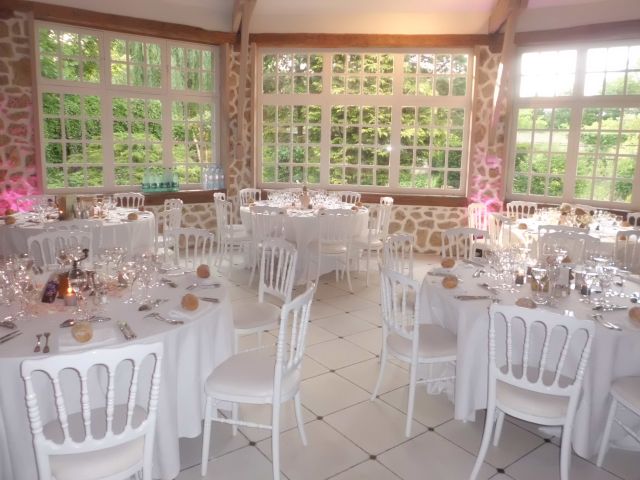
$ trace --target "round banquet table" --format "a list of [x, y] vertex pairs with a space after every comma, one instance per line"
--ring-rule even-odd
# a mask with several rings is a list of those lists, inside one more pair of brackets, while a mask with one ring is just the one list
[[[93, 233], [93, 251], [98, 252], [101, 248], [124, 247], [132, 254], [142, 253], [154, 250], [156, 223], [153, 213], [118, 207], [109, 211], [109, 217], [102, 219], [75, 220], [75, 222], [86, 222], [90, 227]], [[4, 220], [0, 220], [0, 255], [6, 256], [27, 252], [27, 239], [31, 236], [42, 232], [46, 229], [64, 225], [65, 221], [53, 220], [47, 220], [43, 223], [39, 222], [37, 214], [24, 212], [15, 215], [17, 222], [12, 225], [6, 225]], [[126, 218], [130, 212], [136, 212], [139, 219], [130, 221]]]
[[[317, 250], [313, 247], [319, 236], [318, 215], [318, 210], [302, 210], [294, 208], [288, 208], [285, 224], [285, 239], [295, 245], [298, 251], [298, 259], [296, 267], [295, 284], [306, 282], [310, 278], [315, 279], [316, 273], [316, 263], [310, 260], [317, 257]], [[354, 222], [350, 224], [352, 239], [363, 236], [366, 238], [369, 216], [369, 210], [365, 207], [360, 207], [355, 211]], [[240, 207], [241, 220], [247, 231], [251, 233], [251, 213], [249, 207]], [[335, 264], [328, 258], [322, 258], [319, 266], [321, 275], [335, 270]], [[346, 203], [334, 205], [334, 208], [350, 209], [355, 205]], [[256, 202], [256, 205], [269, 205], [268, 201]]]
[[[471, 277], [477, 267], [459, 262], [451, 271], [462, 281], [453, 289], [445, 289], [441, 284], [443, 269], [434, 269], [423, 280], [420, 296], [422, 308], [420, 322], [440, 324], [457, 335], [457, 354], [455, 388], [455, 419], [466, 421], [475, 419], [475, 410], [486, 408], [487, 399], [489, 306], [491, 301], [487, 299], [465, 301], [456, 299], [456, 295], [487, 295], [491, 293], [478, 285], [489, 281], [485, 275], [475, 278]], [[590, 357], [583, 382], [583, 391], [576, 415], [572, 443], [575, 452], [586, 459], [597, 454], [610, 403], [609, 393], [611, 382], [621, 376], [640, 375], [640, 329], [630, 322], [626, 310], [603, 313], [605, 320], [618, 324], [623, 329], [620, 333], [597, 324]], [[592, 306], [578, 301], [579, 293], [571, 289], [570, 295], [560, 300], [557, 307], [539, 306], [538, 310], [542, 313], [546, 310], [573, 315], [581, 319], [591, 319]], [[502, 304], [514, 304], [518, 297], [531, 297], [530, 285], [523, 285], [517, 293], [500, 292], [498, 296]], [[625, 282], [624, 291], [628, 293], [640, 290], [640, 280], [634, 278]], [[628, 298], [612, 297], [611, 302], [632, 307]]]
[[[63, 307], [61, 299], [52, 304], [37, 304], [35, 317], [16, 321], [23, 334], [0, 345], [0, 479], [23, 480], [37, 480], [38, 476], [25, 399], [24, 383], [20, 375], [20, 366], [24, 359], [42, 357], [43, 353], [33, 353], [36, 333], [51, 332], [49, 355], [121, 346], [126, 344], [163, 342], [164, 347], [153, 459], [153, 479], [173, 480], [180, 472], [179, 437], [193, 438], [200, 435], [205, 402], [203, 385], [210, 372], [232, 354], [233, 336], [233, 325], [230, 300], [226, 288], [222, 286], [218, 288], [198, 288], [195, 293], [221, 299], [219, 303], [201, 302], [198, 310], [187, 316], [183, 325], [173, 325], [144, 316], [145, 312], [139, 312], [136, 305], [125, 305], [122, 298], [110, 298], [101, 315], [111, 316], [112, 320], [94, 324], [94, 338], [86, 344], [78, 344], [72, 339], [69, 328], [59, 328], [60, 322], [71, 316], [69, 312], [73, 307]], [[153, 310], [166, 316], [179, 309], [180, 300], [185, 291], [185, 286], [195, 281], [193, 274], [169, 277], [179, 285], [176, 289], [166, 286], [154, 288], [151, 296], [168, 300]], [[117, 327], [117, 321], [125, 319], [138, 338], [127, 341]], [[0, 313], [7, 313], [7, 307], [2, 307]], [[8, 329], [1, 329], [0, 334], [9, 333]], [[45, 423], [52, 418], [44, 418]], [[44, 414], [54, 415], [53, 411]]]

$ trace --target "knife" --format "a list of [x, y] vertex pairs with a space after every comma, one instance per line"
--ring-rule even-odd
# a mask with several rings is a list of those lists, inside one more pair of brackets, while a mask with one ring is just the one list
[[0, 338], [0, 344], [2, 344], [22, 334], [22, 332], [20, 331], [14, 331]]
[[455, 299], [464, 301], [469, 300], [479, 300], [490, 299], [491, 297], [487, 295], [455, 295], [454, 297]]
[[201, 300], [206, 302], [215, 303], [219, 303], [220, 300], [218, 298], [210, 297], [197, 297]]
[[451, 273], [440, 272], [434, 271], [430, 271], [426, 274], [430, 276], [444, 277], [452, 275]]

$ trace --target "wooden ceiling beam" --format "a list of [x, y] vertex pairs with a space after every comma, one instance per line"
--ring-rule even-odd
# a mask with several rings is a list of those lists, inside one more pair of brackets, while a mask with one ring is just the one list
[[497, 33], [507, 21], [513, 12], [525, 9], [528, 3], [528, 0], [498, 0], [492, 11], [489, 18], [489, 24], [488, 26], [489, 34]]
[[470, 48], [476, 45], [489, 45], [493, 39], [490, 35], [474, 34], [413, 35], [375, 34], [335, 34], [313, 33], [261, 33], [259, 34], [251, 34], [250, 41], [264, 47], [301, 47], [318, 48], [373, 47], [388, 48], [417, 47]]
[[104, 13], [50, 4], [20, 0], [0, 0], [1, 9], [33, 12], [34, 19], [44, 21], [67, 24], [81, 27], [108, 30], [123, 33], [143, 35], [175, 40], [215, 45], [226, 43], [235, 43], [237, 34], [230, 32], [211, 31], [191, 26]]

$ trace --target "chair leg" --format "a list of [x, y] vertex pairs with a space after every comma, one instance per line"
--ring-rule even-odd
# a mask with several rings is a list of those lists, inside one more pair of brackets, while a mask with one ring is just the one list
[[298, 428], [301, 441], [304, 446], [307, 446], [307, 440], [304, 425], [304, 421], [302, 412], [300, 396], [300, 391], [294, 396], [294, 400], [296, 419]]
[[215, 405], [209, 397], [207, 397], [205, 405], [205, 414], [204, 423], [203, 438], [201, 460], [201, 475], [204, 476], [206, 475], [208, 467], [208, 459], [210, 447], [211, 428], [212, 418], [215, 416], [211, 410], [216, 408]]
[[[237, 422], [238, 418], [238, 403], [233, 403], [232, 406], [232, 420]], [[232, 436], [236, 436], [238, 432], [238, 425], [233, 423], [232, 428]]]
[[273, 476], [273, 480], [280, 480], [280, 461], [279, 454], [280, 432], [280, 405], [281, 404], [277, 403], [272, 406], [272, 454]]
[[571, 457], [572, 450], [571, 443], [573, 419], [568, 419], [563, 427], [561, 444], [560, 459], [560, 480], [570, 480], [569, 474]]
[[609, 411], [599, 451], [596, 463], [598, 467], [601, 467], [608, 449], [609, 445], [609, 441], [611, 430], [617, 407], [617, 402], [614, 397], [612, 401]]
[[383, 334], [383, 339], [381, 352], [380, 357], [380, 368], [379, 373], [372, 395], [370, 399], [372, 402], [377, 397], [378, 391], [383, 377], [387, 359], [387, 353], [385, 345], [386, 341]]
[[371, 250], [367, 248], [366, 270], [366, 285], [368, 288], [369, 284], [369, 274], [370, 262]]
[[353, 292], [350, 273], [350, 256], [347, 252], [345, 263], [345, 267], [347, 279], [348, 286], [350, 292]]
[[500, 410], [498, 410], [495, 431], [493, 437], [493, 446], [498, 446], [501, 436], [504, 421], [505, 413]]
[[417, 365], [415, 361], [411, 365], [410, 373], [409, 396], [408, 401], [407, 416], [405, 432], [405, 436], [408, 437], [411, 435], [411, 430], [413, 417], [413, 413], [415, 401], [416, 382], [417, 374]]
[[481, 468], [488, 450], [492, 435], [494, 425], [495, 413], [495, 407], [492, 401], [487, 409], [484, 432], [479, 452], [471, 474], [468, 480], [475, 480]]

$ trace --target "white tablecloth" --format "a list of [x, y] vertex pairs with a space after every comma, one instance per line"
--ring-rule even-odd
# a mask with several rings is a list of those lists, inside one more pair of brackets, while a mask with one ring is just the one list
[[[318, 239], [319, 232], [317, 212], [300, 211], [291, 209], [288, 213], [285, 225], [285, 238], [296, 246], [298, 250], [298, 259], [296, 267], [295, 283], [305, 283], [308, 278], [315, 279], [316, 272], [309, 270], [315, 268], [315, 263], [310, 260], [317, 257], [317, 250], [312, 246]], [[351, 227], [352, 237], [366, 236], [369, 216], [369, 209], [360, 207], [354, 215], [354, 221]], [[241, 207], [240, 211], [242, 223], [249, 232], [251, 231], [251, 214], [248, 207]], [[327, 273], [335, 269], [335, 265], [326, 258], [322, 258], [320, 266], [320, 275]], [[351, 208], [353, 204], [343, 204], [343, 208]], [[267, 202], [260, 202], [260, 204], [267, 204]]]
[[[183, 325], [172, 325], [142, 316], [145, 312], [138, 312], [137, 305], [124, 305], [121, 299], [110, 299], [104, 314], [113, 317], [111, 321], [93, 325], [95, 329], [113, 329], [113, 340], [101, 345], [103, 349], [126, 343], [115, 322], [125, 319], [138, 337], [130, 342], [150, 343], [161, 341], [164, 345], [164, 351], [153, 461], [153, 477], [165, 480], [175, 479], [180, 470], [179, 438], [200, 436], [205, 401], [203, 386], [206, 379], [213, 369], [232, 354], [233, 326], [230, 301], [224, 287], [198, 289], [197, 294], [221, 298], [219, 305], [202, 301], [199, 310]], [[60, 335], [70, 335], [70, 328], [59, 328], [59, 323], [70, 316], [71, 307], [61, 307], [57, 302], [48, 310], [43, 303], [38, 318], [26, 319], [18, 322], [23, 334], [12, 340], [0, 345], [0, 480], [34, 480], [38, 479], [32, 440], [25, 402], [24, 384], [20, 375], [20, 363], [25, 359], [44, 355], [31, 353], [35, 344], [35, 334], [48, 331], [52, 334], [50, 339], [51, 355], [59, 353], [58, 344]], [[184, 286], [194, 280], [188, 273], [184, 278], [170, 277], [180, 284], [179, 288], [161, 287], [152, 292], [154, 298], [170, 299], [156, 309], [160, 314], [179, 308], [180, 297], [185, 293]], [[0, 334], [8, 333], [7, 329], [1, 329]], [[90, 341], [86, 349], [92, 348]]]
[[[86, 220], [91, 226], [93, 233], [93, 250], [96, 254], [101, 248], [124, 247], [131, 253], [142, 253], [154, 250], [156, 226], [155, 218], [152, 212], [140, 212], [130, 209], [118, 208], [110, 211], [108, 219], [92, 219]], [[27, 252], [27, 239], [31, 236], [42, 232], [46, 228], [55, 227], [59, 220], [54, 220], [38, 223], [36, 214], [22, 213], [15, 215], [17, 222], [12, 225], [5, 225], [4, 221], [0, 221], [0, 255], [9, 255]], [[139, 219], [132, 221], [126, 220], [130, 212], [137, 212]]]
[[[455, 389], [455, 418], [459, 420], [473, 420], [476, 410], [485, 409], [487, 400], [489, 300], [460, 301], [452, 298], [458, 294], [487, 295], [487, 291], [477, 285], [487, 281], [486, 277], [472, 278], [475, 267], [461, 264], [454, 267], [454, 272], [463, 281], [454, 289], [446, 290], [441, 284], [441, 277], [427, 275], [423, 281], [421, 293], [422, 316], [421, 322], [439, 324], [457, 334], [457, 359]], [[597, 325], [592, 350], [583, 385], [583, 393], [576, 416], [573, 439], [573, 449], [581, 456], [590, 457], [597, 452], [608, 412], [610, 383], [616, 378], [629, 375], [640, 375], [640, 329], [630, 324], [626, 311], [604, 313], [606, 319], [620, 325], [624, 331], [618, 332]], [[562, 300], [555, 311], [572, 310], [577, 318], [591, 318], [591, 306], [578, 302], [578, 293], [571, 290], [571, 295]], [[503, 304], [513, 304], [518, 297], [531, 297], [530, 286], [524, 285], [519, 293], [500, 293]], [[625, 287], [629, 291], [640, 291], [640, 285], [627, 281]], [[613, 299], [617, 303], [631, 305], [628, 299]]]

